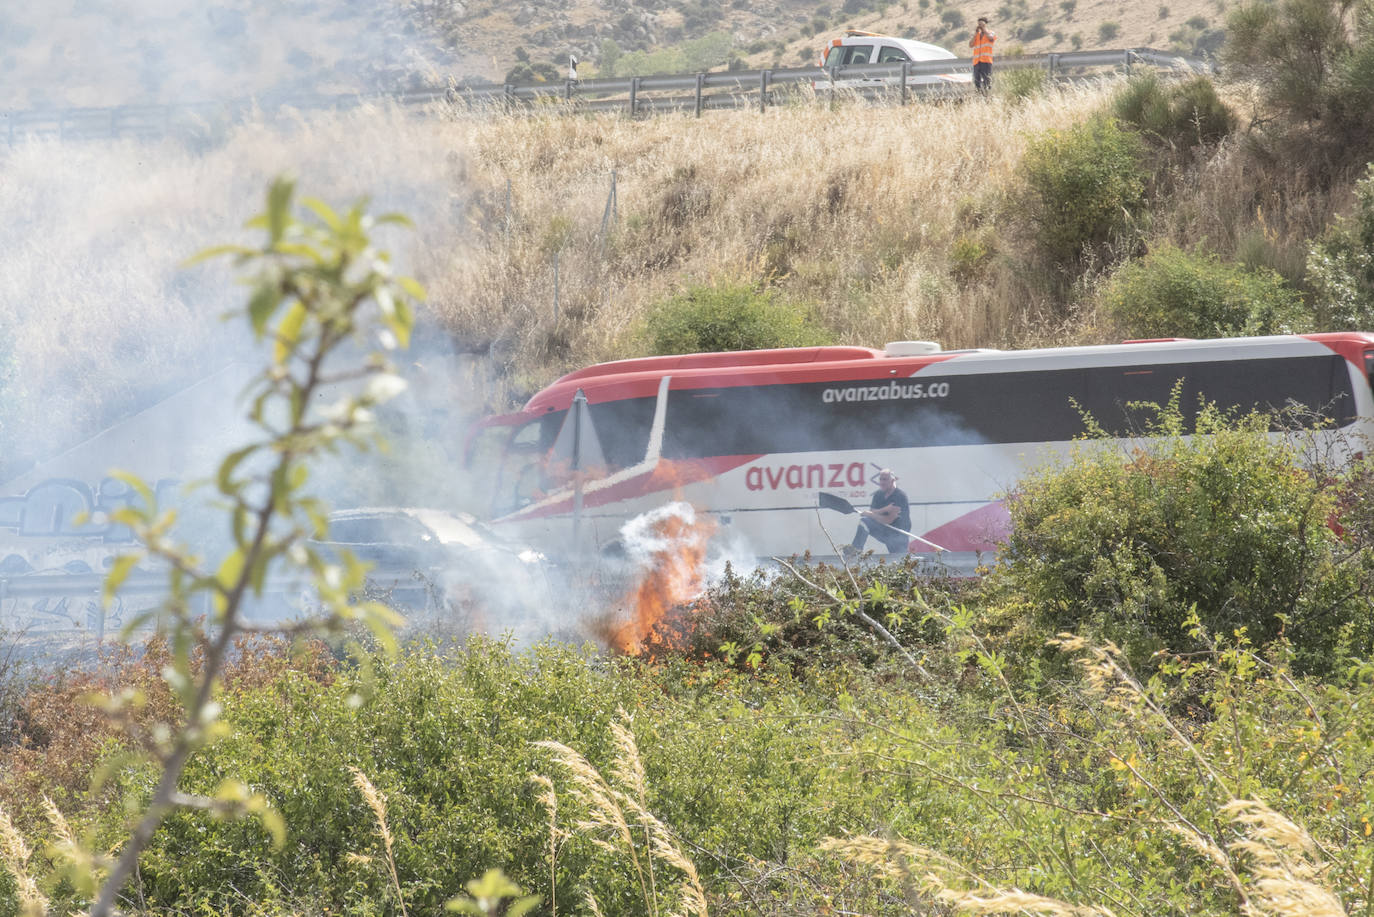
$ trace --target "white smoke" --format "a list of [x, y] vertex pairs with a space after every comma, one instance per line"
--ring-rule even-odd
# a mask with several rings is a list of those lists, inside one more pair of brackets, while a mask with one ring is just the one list
[[679, 601], [690, 601], [723, 579], [728, 568], [749, 571], [757, 565], [757, 554], [750, 549], [747, 539], [737, 531], [721, 525], [712, 517], [699, 518], [698, 510], [687, 502], [675, 501], [631, 518], [621, 527], [620, 534], [625, 548], [628, 567], [626, 575], [632, 578], [642, 576], [668, 558], [689, 560], [692, 566], [682, 570], [683, 582], [694, 584], [694, 593], [680, 596]]

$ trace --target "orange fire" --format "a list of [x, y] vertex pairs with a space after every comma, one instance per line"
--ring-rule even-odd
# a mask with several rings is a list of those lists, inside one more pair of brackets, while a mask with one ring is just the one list
[[648, 533], [655, 547], [650, 556], [648, 568], [636, 586], [627, 594], [623, 603], [628, 619], [607, 634], [609, 644], [618, 651], [632, 655], [653, 655], [652, 648], [670, 648], [680, 642], [683, 606], [695, 599], [704, 589], [702, 565], [717, 524], [711, 518], [688, 513], [665, 514], [653, 520]]

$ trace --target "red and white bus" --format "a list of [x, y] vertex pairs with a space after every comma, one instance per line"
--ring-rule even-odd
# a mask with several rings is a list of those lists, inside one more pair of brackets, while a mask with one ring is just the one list
[[[677, 499], [713, 516], [720, 529], [743, 538], [756, 556], [831, 555], [854, 534], [854, 517], [818, 510], [819, 493], [835, 494], [862, 507], [874, 492], [876, 470], [890, 466], [910, 501], [914, 554], [941, 546], [955, 566], [995, 549], [1007, 531], [1008, 515], [999, 500], [1027, 470], [1069, 453], [1072, 441], [1084, 433], [1084, 411], [1108, 431], [1126, 438], [1144, 420], [1132, 402], [1166, 403], [1180, 383], [1183, 408], [1195, 408], [1200, 396], [1225, 408], [1269, 410], [1303, 406], [1319, 419], [1324, 446], [1358, 450], [1374, 430], [1374, 334], [1354, 332], [1209, 340], [1168, 340], [1014, 351], [986, 350], [945, 351], [928, 342], [896, 342], [883, 350], [838, 346], [656, 357], [600, 364], [568, 374], [533, 396], [520, 412], [483, 420], [468, 436], [468, 459], [483, 440], [497, 466], [490, 480], [493, 527], [553, 554], [579, 548], [612, 551], [626, 520]], [[556, 448], [578, 392], [582, 392], [603, 460], [574, 477]]]

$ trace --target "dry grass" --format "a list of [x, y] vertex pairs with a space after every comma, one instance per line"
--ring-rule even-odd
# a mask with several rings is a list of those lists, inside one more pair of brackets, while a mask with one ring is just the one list
[[[1004, 101], [894, 107], [800, 105], [767, 113], [718, 112], [699, 122], [686, 115], [636, 122], [616, 117], [539, 117], [457, 121], [468, 133], [474, 247], [459, 269], [431, 281], [435, 302], [446, 323], [471, 340], [486, 339], [527, 385], [537, 381], [532, 371], [624, 355], [634, 348], [634, 332], [648, 305], [688, 284], [734, 279], [773, 284], [791, 298], [814, 305], [814, 315], [844, 342], [874, 344], [901, 338], [936, 338], [951, 347], [1005, 344], [1084, 333], [1056, 322], [1008, 267], [1013, 252], [998, 252], [992, 227], [1007, 213], [1017, 164], [1030, 134], [1075, 122], [1106, 101], [1112, 85], [1096, 84], [1045, 95], [1020, 105]], [[967, 234], [990, 248], [984, 270], [961, 280], [951, 265], [950, 246]], [[620, 220], [602, 258], [599, 234], [614, 169]], [[560, 322], [553, 315], [553, 249], [559, 249]], [[508, 239], [505, 232], [504, 187], [511, 181], [513, 221]]]
[[[580, 813], [573, 824], [573, 835], [584, 838], [613, 857], [629, 859], [647, 914], [659, 914], [659, 900], [662, 895], [675, 895], [676, 905], [668, 916], [688, 915], [708, 917], [707, 901], [701, 879], [692, 860], [684, 854], [673, 832], [648, 809], [644, 770], [633, 733], [622, 721], [611, 726], [613, 740], [617, 750], [608, 780], [578, 752], [556, 741], [540, 741], [535, 746], [548, 750], [569, 778], [565, 790]], [[556, 793], [552, 780], [536, 778], [552, 799], [543, 802], [553, 819], [557, 810]], [[671, 886], [666, 877], [656, 873], [655, 863], [670, 867], [680, 878]], [[589, 890], [586, 904], [593, 913], [600, 913], [598, 902]]]
[[[955, 280], [946, 261], [950, 242], [1001, 212], [1015, 164], [1029, 132], [1078, 119], [1110, 90], [1095, 87], [1059, 93], [1018, 105], [889, 107], [801, 105], [767, 113], [731, 112], [630, 121], [620, 116], [428, 117], [383, 108], [250, 125], [209, 137], [200, 151], [168, 143], [100, 146], [35, 142], [13, 149], [0, 169], [0, 203], [12, 217], [0, 231], [3, 347], [0, 358], [8, 398], [0, 422], [19, 455], [42, 458], [249, 350], [219, 319], [241, 298], [223, 269], [179, 267], [184, 258], [210, 244], [234, 239], [271, 175], [285, 171], [301, 175], [303, 191], [336, 203], [371, 194], [378, 209], [401, 209], [417, 222], [418, 234], [384, 238], [431, 288], [434, 313], [462, 350], [490, 353], [500, 383], [472, 400], [501, 405], [507, 388], [538, 387], [565, 368], [635, 351], [635, 326], [648, 305], [688, 284], [733, 277], [774, 283], [790, 296], [815, 304], [815, 315], [845, 341], [875, 343], [898, 337], [935, 337], [953, 346], [1012, 342], [1035, 330], [1016, 282], [995, 268], [968, 285]], [[598, 238], [613, 169], [617, 174], [618, 216], [609, 240]], [[553, 316], [554, 252], [559, 252], [560, 315]], [[443, 343], [441, 330], [421, 327], [420, 345]], [[504, 208], [509, 179], [513, 209]]]
[[[1099, 341], [1108, 334], [1096, 321], [1089, 283], [1067, 300], [1056, 299], [1030, 267], [1016, 206], [1017, 165], [1032, 135], [1076, 122], [1106, 105], [1117, 84], [1109, 80], [1050, 92], [1019, 103], [1004, 99], [895, 107], [801, 103], [769, 110], [662, 116], [634, 121], [619, 115], [419, 113], [377, 108], [210, 130], [201, 150], [129, 142], [107, 147], [36, 143], [14, 149], [0, 170], [0, 203], [13, 217], [1, 231], [0, 386], [0, 433], [17, 447], [0, 462], [47, 456], [234, 358], [253, 359], [246, 343], [222, 327], [218, 317], [240, 300], [225, 271], [179, 268], [183, 258], [210, 243], [232, 240], [271, 175], [286, 170], [301, 176], [303, 192], [337, 203], [371, 193], [377, 209], [399, 209], [415, 218], [417, 234], [383, 239], [430, 289], [431, 304], [416, 334], [417, 365], [446, 368], [443, 379], [421, 378], [413, 389], [472, 412], [504, 408], [569, 368], [643, 352], [642, 320], [650, 306], [688, 285], [735, 281], [770, 287], [806, 307], [840, 342], [874, 345], [897, 339], [936, 339], [949, 348]], [[1158, 217], [1162, 232], [1183, 243], [1205, 240], [1225, 253], [1272, 235], [1275, 259], [1299, 258], [1304, 237], [1323, 225], [1337, 196], [1305, 195], [1300, 184], [1227, 204], [1256, 166], [1238, 143], [1204, 166], [1177, 211]], [[602, 235], [613, 172], [617, 210]]]
[[394, 854], [394, 839], [388, 824], [386, 800], [384, 795], [378, 791], [363, 771], [355, 767], [349, 766], [354, 786], [358, 789], [374, 816], [377, 826], [376, 834], [382, 842], [383, 850], [390, 880], [395, 893], [402, 917], [407, 913], [403, 894], [399, 881]]
[[[1316, 846], [1305, 830], [1260, 801], [1232, 799], [1218, 810], [1241, 836], [1223, 850], [1195, 833], [1191, 826], [1167, 825], [1226, 874], [1228, 884], [1237, 883], [1241, 913], [1258, 917], [1346, 917], [1346, 911], [1335, 894], [1321, 882], [1326, 866], [1318, 859]], [[1013, 888], [998, 888], [941, 853], [899, 840], [868, 836], [828, 839], [820, 846], [850, 861], [876, 869], [878, 873], [905, 886], [914, 908], [920, 895], [947, 905], [958, 914], [1034, 914], [1052, 917], [1109, 917], [1113, 912], [1105, 907], [1076, 905]]]
[[24, 839], [4, 810], [0, 808], [0, 862], [12, 876], [16, 884], [18, 901], [23, 913], [29, 917], [43, 917], [48, 903], [46, 897], [41, 893], [29, 872], [30, 851]]

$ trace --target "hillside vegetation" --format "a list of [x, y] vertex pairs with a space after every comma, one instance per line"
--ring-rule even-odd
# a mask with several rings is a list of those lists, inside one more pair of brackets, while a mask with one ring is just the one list
[[[102, 150], [27, 144], [4, 160], [6, 311], [1, 314], [6, 444], [73, 438], [234, 354], [263, 366], [251, 409], [264, 441], [226, 458], [214, 483], [233, 545], [220, 559], [174, 543], [172, 519], [147, 499], [116, 517], [172, 567], [164, 637], [86, 668], [39, 672], [0, 654], [0, 917], [74, 913], [188, 914], [769, 915], [1370, 915], [1374, 906], [1374, 460], [1358, 441], [1318, 453], [1269, 435], [1276, 418], [1170, 404], [1142, 409], [1150, 437], [1086, 442], [1071, 462], [1031, 472], [1006, 495], [1013, 534], [980, 579], [949, 581], [905, 563], [734, 572], [659, 623], [630, 657], [549, 642], [526, 651], [475, 634], [392, 647], [393, 610], [365, 591], [358, 563], [335, 566], [309, 545], [325, 535], [320, 501], [357, 495], [314, 472], [314, 458], [369, 439], [373, 409], [399, 390], [382, 352], [413, 335], [411, 408], [460, 401], [452, 415], [401, 438], [389, 467], [437, 496], [454, 463], [420, 469], [413, 458], [483, 400], [498, 405], [588, 360], [686, 346], [764, 344], [771, 335], [877, 343], [888, 337], [941, 337], [948, 346], [1101, 340], [1136, 333], [1227, 334], [1374, 326], [1374, 184], [1368, 116], [1374, 97], [1374, 8], [1317, 0], [1244, 7], [1224, 54], [1237, 83], [1133, 77], [1064, 88], [1002, 77], [995, 98], [904, 108], [809, 104], [695, 120], [378, 110], [206, 134], [201, 151], [129, 143]], [[251, 185], [288, 160], [330, 199], [376, 191], [375, 206], [292, 208], [292, 183], [272, 182], [264, 215], [231, 240], [250, 292], [226, 294], [229, 271], [174, 267], [245, 215]], [[281, 564], [309, 565], [324, 617], [292, 642], [261, 639], [239, 612], [252, 588]], [[408, 209], [421, 229], [394, 266], [380, 249], [391, 241], [363, 212]], [[325, 377], [359, 388], [316, 403]], [[385, 472], [358, 459], [350, 477], [373, 484]], [[234, 330], [215, 332], [227, 307], [237, 308]]]
[[[1369, 324], [1369, 282], [1361, 247], [1369, 224], [1368, 193], [1357, 190], [1369, 149], [1366, 14], [1304, 0], [1327, 12], [1322, 69], [1269, 65], [1292, 28], [1274, 7], [1273, 22], [1254, 21], [1232, 69], [1245, 83], [1120, 77], [1043, 87], [1029, 74], [1004, 71], [992, 98], [899, 106], [799, 101], [770, 109], [628, 120], [622, 116], [367, 109], [241, 126], [215, 125], [193, 146], [127, 141], [105, 148], [30, 142], [8, 153], [0, 189], [10, 213], [5, 317], [2, 422], [16, 445], [0, 460], [11, 474], [204, 375], [235, 352], [212, 333], [226, 304], [220, 276], [176, 271], [179, 260], [236, 217], [248, 190], [284, 168], [316, 175], [342, 195], [367, 193], [414, 216], [422, 231], [405, 259], [433, 290], [418, 339], [430, 374], [466, 353], [462, 400], [434, 395], [455, 443], [465, 414], [506, 406], [571, 367], [646, 351], [669, 299], [710, 300], [716, 290], [750, 289], [810, 326], [813, 338], [879, 346], [891, 339], [930, 338], [950, 348], [1106, 341], [1128, 336], [1329, 329]], [[1248, 288], [1268, 305], [1252, 314], [1246, 302], [1215, 315], [1197, 307], [1216, 290]], [[152, 372], [120, 356], [147, 352]]]

